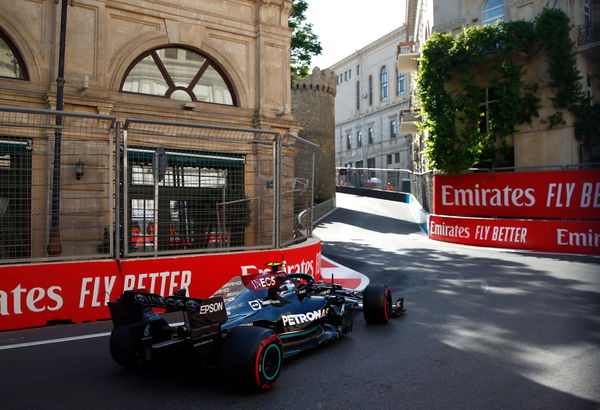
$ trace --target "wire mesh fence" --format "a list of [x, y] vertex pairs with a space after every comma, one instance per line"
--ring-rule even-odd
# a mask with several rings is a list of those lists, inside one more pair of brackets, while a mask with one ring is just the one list
[[[312, 232], [312, 208], [315, 145], [291, 134], [282, 135], [277, 131], [129, 118], [122, 124], [110, 116], [90, 115], [0, 106], [0, 263], [61, 259], [130, 257], [279, 247], [309, 237]], [[58, 114], [63, 125], [55, 125]]]
[[307, 237], [311, 235], [313, 223], [314, 164], [315, 153], [319, 146], [291, 134], [285, 134], [280, 141], [281, 160], [280, 167], [280, 193], [280, 212], [282, 220], [292, 220], [293, 224], [281, 225], [278, 230], [282, 246]]
[[273, 246], [274, 215], [275, 142], [279, 134], [272, 131], [215, 127], [207, 125], [172, 123], [129, 118], [123, 127], [126, 132], [124, 170], [127, 180], [124, 198], [125, 221], [128, 243], [124, 253], [135, 254], [151, 252], [198, 251], [220, 248], [243, 248]]
[[110, 254], [110, 243], [103, 247], [104, 238], [111, 238], [111, 223], [114, 218], [114, 208], [112, 204], [114, 181], [114, 117], [108, 116], [67, 113], [61, 113], [58, 127], [56, 111], [0, 108], [0, 259], [3, 263], [25, 259], [42, 259], [59, 253], [63, 258]]
[[336, 186], [343, 186], [361, 188], [377, 189], [400, 192], [411, 193], [411, 179], [412, 171], [404, 169], [393, 169], [361, 168], [338, 167], [336, 170]]

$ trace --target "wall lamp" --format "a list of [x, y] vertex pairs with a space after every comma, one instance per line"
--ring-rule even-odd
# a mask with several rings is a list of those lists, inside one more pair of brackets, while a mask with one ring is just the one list
[[80, 159], [75, 165], [75, 175], [77, 180], [81, 179], [81, 178], [84, 174], [84, 164]]

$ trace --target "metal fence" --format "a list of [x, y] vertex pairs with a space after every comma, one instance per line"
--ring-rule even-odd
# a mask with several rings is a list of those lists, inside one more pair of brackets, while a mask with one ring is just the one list
[[392, 191], [409, 193], [411, 188], [411, 179], [412, 171], [405, 169], [389, 169], [367, 168], [350, 168], [338, 167], [336, 170], [336, 185], [341, 186], [356, 187], [387, 190]]
[[[67, 113], [45, 110], [0, 108], [0, 261], [5, 262], [40, 259], [59, 253], [64, 258], [98, 256], [108, 256], [110, 248], [98, 246], [105, 234], [109, 239], [114, 213], [114, 131], [115, 117], [108, 116]], [[62, 125], [57, 126], [57, 118], [60, 114]]]
[[[277, 131], [129, 118], [122, 124], [113, 117], [0, 106], [0, 263], [92, 258], [120, 258], [222, 251], [276, 248], [309, 237], [312, 232], [312, 207], [315, 145], [291, 134], [281, 134]], [[62, 117], [62, 126], [56, 126], [56, 116]]]
[[287, 132], [279, 142], [280, 156], [281, 160], [279, 170], [281, 184], [279, 188], [280, 196], [280, 212], [282, 216], [281, 220], [288, 220], [293, 217], [293, 225], [279, 226], [276, 230], [280, 235], [279, 239], [282, 245], [286, 245], [301, 239], [307, 238], [312, 233], [313, 219], [314, 166], [317, 145]]

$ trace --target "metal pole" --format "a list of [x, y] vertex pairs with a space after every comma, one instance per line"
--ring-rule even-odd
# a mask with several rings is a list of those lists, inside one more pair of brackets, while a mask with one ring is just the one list
[[273, 245], [275, 249], [281, 248], [281, 237], [280, 233], [281, 225], [281, 213], [280, 208], [281, 200], [280, 196], [281, 192], [281, 136], [280, 134], [277, 139], [273, 143], [274, 152], [273, 191], [274, 208], [273, 210], [274, 214], [273, 237]]
[[314, 201], [315, 179], [315, 169], [316, 153], [313, 149], [312, 154], [312, 159], [311, 170], [311, 191], [309, 197], [309, 218], [308, 237], [312, 236], [313, 227], [314, 219]]
[[[51, 215], [51, 222], [47, 252], [49, 256], [60, 256], [62, 252], [59, 227], [60, 223], [60, 192], [61, 160], [62, 120], [62, 115], [56, 114], [56, 120], [53, 173], [52, 184]], [[57, 85], [56, 106], [56, 111], [62, 112], [63, 108], [64, 82], [64, 64], [66, 41], [67, 13], [68, 0], [62, 0], [61, 9], [60, 41], [59, 46], [58, 76], [56, 80]]]
[[115, 164], [115, 217], [115, 224], [114, 231], [115, 235], [113, 257], [117, 259], [121, 257], [121, 211], [122, 213], [121, 195], [122, 191], [121, 176], [121, 123], [117, 121], [115, 128], [115, 155], [116, 159]]

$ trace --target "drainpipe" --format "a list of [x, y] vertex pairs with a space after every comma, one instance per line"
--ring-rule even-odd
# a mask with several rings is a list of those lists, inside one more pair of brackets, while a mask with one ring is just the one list
[[[55, 121], [56, 126], [55, 133], [54, 159], [52, 185], [51, 214], [51, 222], [47, 252], [49, 256], [60, 256], [62, 253], [62, 249], [59, 226], [60, 222], [60, 196], [61, 152], [62, 124], [62, 115], [58, 114]], [[56, 80], [57, 85], [56, 106], [56, 111], [62, 112], [63, 108], [64, 82], [64, 65], [66, 38], [67, 14], [67, 6], [69, 1], [73, 7], [75, 0], [62, 0], [61, 9], [60, 41], [59, 48], [58, 76]], [[61, 0], [55, 0], [56, 5]]]

